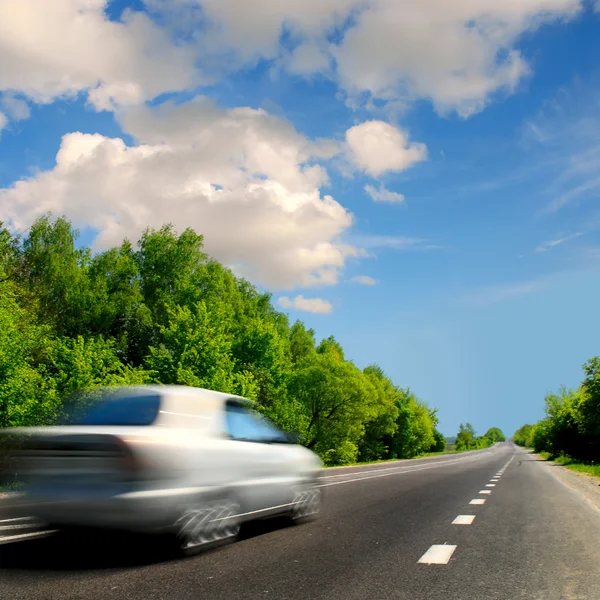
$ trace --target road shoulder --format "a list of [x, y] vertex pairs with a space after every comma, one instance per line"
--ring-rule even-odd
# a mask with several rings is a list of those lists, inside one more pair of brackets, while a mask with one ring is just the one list
[[564, 466], [545, 459], [539, 455], [531, 452], [529, 455], [539, 461], [540, 465], [550, 473], [554, 478], [558, 480], [564, 485], [581, 496], [591, 505], [600, 511], [600, 480], [590, 475], [573, 471]]

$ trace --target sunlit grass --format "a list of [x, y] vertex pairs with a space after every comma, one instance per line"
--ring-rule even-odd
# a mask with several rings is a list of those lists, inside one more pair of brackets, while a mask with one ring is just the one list
[[411, 460], [428, 457], [432, 457], [450, 454], [456, 454], [468, 451], [466, 450], [455, 450], [454, 446], [450, 446], [447, 450], [443, 451], [423, 453], [411, 458], [400, 459], [396, 458], [388, 459], [383, 459], [371, 461], [353, 463], [341, 465], [326, 465], [325, 468], [347, 467], [378, 464]]
[[584, 462], [578, 461], [567, 456], [563, 456], [553, 457], [549, 452], [540, 452], [539, 455], [547, 460], [552, 460], [556, 463], [577, 472], [584, 473], [600, 478], [600, 464], [589, 462]]

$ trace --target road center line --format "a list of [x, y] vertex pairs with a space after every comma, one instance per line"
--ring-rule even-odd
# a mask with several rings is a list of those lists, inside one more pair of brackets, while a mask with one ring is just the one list
[[428, 550], [418, 561], [418, 563], [427, 564], [447, 564], [449, 561], [457, 546], [455, 545], [432, 545]]
[[468, 525], [472, 524], [475, 518], [475, 515], [458, 515], [452, 522], [452, 524], [463, 525]]

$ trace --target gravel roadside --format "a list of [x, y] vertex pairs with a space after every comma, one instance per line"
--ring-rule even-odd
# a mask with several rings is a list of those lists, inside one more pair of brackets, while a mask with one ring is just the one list
[[581, 473], [573, 471], [562, 465], [546, 460], [537, 454], [531, 453], [550, 474], [562, 483], [585, 498], [586, 501], [600, 511], [600, 479], [585, 473]]

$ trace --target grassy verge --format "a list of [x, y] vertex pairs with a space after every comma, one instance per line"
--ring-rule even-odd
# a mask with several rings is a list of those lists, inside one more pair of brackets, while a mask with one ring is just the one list
[[390, 459], [384, 459], [372, 461], [362, 462], [353, 463], [344, 465], [337, 465], [325, 466], [325, 468], [336, 468], [378, 464], [410, 460], [418, 459], [422, 458], [439, 456], [451, 454], [456, 454], [465, 452], [468, 450], [457, 450], [451, 449], [445, 451], [424, 453], [414, 457], [410, 458], [406, 458], [400, 459], [396, 458]]
[[540, 452], [539, 455], [545, 459], [553, 461], [557, 464], [564, 466], [569, 469], [577, 472], [589, 474], [600, 479], [600, 464], [591, 463], [578, 461], [566, 456], [553, 457], [549, 452]]

